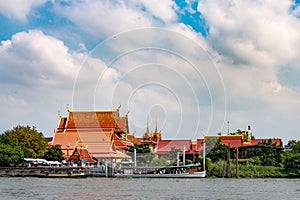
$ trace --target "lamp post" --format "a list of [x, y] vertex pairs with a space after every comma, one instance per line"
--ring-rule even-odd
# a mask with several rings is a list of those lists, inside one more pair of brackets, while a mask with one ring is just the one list
[[65, 145], [67, 146], [67, 166], [69, 166], [69, 150], [70, 144]]

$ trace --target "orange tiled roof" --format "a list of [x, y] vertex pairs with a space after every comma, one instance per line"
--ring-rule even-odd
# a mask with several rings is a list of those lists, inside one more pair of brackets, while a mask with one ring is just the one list
[[67, 117], [60, 117], [59, 126], [58, 124], [57, 132], [63, 132], [65, 125], [67, 121]]
[[109, 153], [113, 151], [115, 151], [115, 146], [112, 140], [112, 136], [113, 132], [111, 131], [107, 132], [78, 132], [79, 137], [82, 142], [89, 152], [90, 153], [95, 157], [95, 155], [93, 154], [100, 153]]
[[80, 157], [86, 160], [87, 163], [93, 163], [98, 162], [94, 160], [89, 152], [86, 148], [77, 148], [77, 151]]
[[68, 130], [69, 129], [83, 129], [102, 128], [115, 128], [116, 124], [116, 121], [118, 117], [118, 111], [69, 111], [69, 113], [67, 123], [65, 128]]
[[128, 122], [128, 119], [127, 115], [124, 116], [116, 118], [116, 130], [114, 131], [118, 132], [122, 132], [127, 133], [129, 132]]
[[75, 148], [77, 142], [79, 138], [79, 134], [78, 136], [77, 132], [64, 133], [60, 133], [56, 132], [55, 131], [52, 143], [54, 145], [61, 145], [61, 148], [64, 155], [67, 156], [67, 151], [69, 151], [69, 155], [71, 155], [73, 152]]
[[131, 159], [131, 157], [119, 151], [116, 151], [108, 153], [103, 153], [101, 152], [93, 154], [94, 157], [99, 158], [116, 158], [123, 159], [128, 158], [126, 159]]

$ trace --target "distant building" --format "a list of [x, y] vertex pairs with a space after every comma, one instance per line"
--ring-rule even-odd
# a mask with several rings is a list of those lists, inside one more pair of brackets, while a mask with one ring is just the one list
[[223, 144], [229, 147], [230, 148], [234, 148], [238, 147], [240, 152], [239, 154], [241, 158], [247, 158], [256, 155], [257, 155], [266, 147], [261, 143], [270, 141], [273, 145], [274, 143], [278, 149], [282, 149], [282, 140], [279, 138], [275, 138], [267, 139], [269, 138], [263, 139], [256, 139], [252, 138], [251, 126], [249, 124], [247, 132], [242, 132], [242, 134], [234, 135], [231, 134], [227, 135], [208, 136], [204, 135], [204, 140], [215, 139], [219, 139], [221, 140], [221, 144]]

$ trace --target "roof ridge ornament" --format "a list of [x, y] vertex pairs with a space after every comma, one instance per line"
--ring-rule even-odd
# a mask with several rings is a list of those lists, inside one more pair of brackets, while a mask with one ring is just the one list
[[158, 121], [156, 116], [156, 124], [155, 128], [154, 133], [158, 133], [157, 121]]
[[58, 115], [61, 119], [62, 118], [62, 114], [61, 116], [60, 110], [58, 110]]
[[116, 110], [120, 111], [119, 110], [121, 107], [121, 103]]
[[69, 104], [66, 104], [66, 109], [70, 112]]
[[150, 132], [149, 127], [149, 115], [147, 118], [147, 126], [146, 133], [149, 133]]

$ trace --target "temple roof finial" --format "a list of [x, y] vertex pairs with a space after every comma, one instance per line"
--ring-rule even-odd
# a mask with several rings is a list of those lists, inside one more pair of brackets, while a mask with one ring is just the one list
[[147, 126], [146, 133], [147, 133], [151, 132], [149, 130], [149, 115], [147, 118]]
[[120, 104], [116, 110], [119, 110], [121, 108], [121, 104]]
[[66, 107], [68, 111], [70, 111], [69, 104], [66, 104]]
[[157, 123], [157, 117], [156, 120], [156, 124], [154, 132], [157, 133], [158, 132]]
[[230, 122], [229, 121], [227, 122], [228, 126], [227, 135], [230, 135]]
[[61, 119], [62, 116], [59, 110], [58, 111], [58, 115]]

